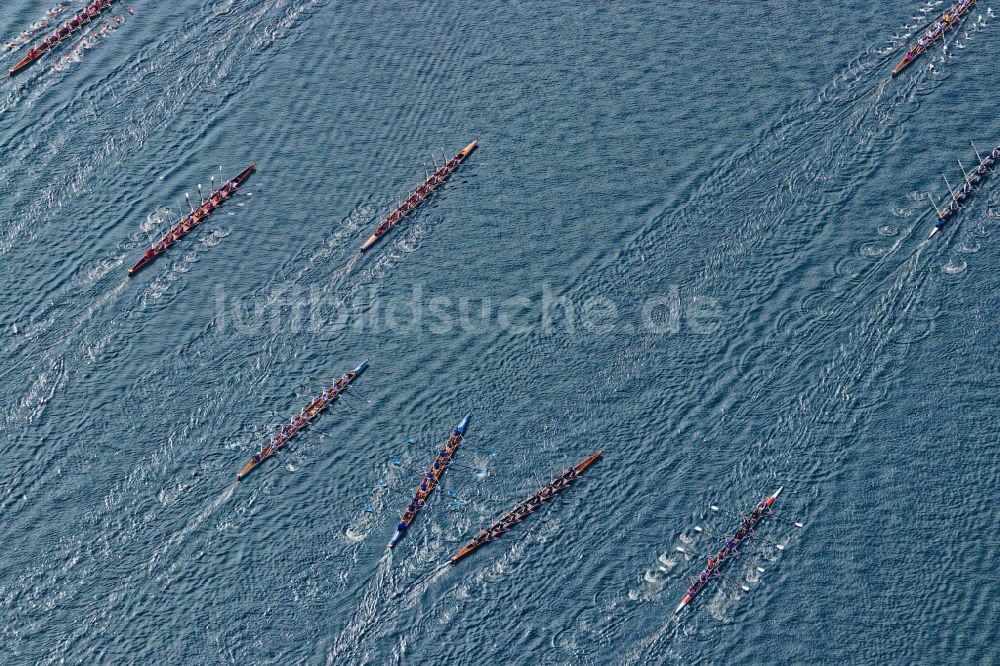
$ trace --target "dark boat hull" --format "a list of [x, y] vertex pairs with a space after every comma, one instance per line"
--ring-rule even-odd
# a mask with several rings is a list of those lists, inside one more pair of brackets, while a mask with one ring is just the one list
[[[151, 254], [147, 254], [128, 270], [128, 275], [132, 276], [148, 265], [167, 250], [171, 245], [178, 241], [199, 225], [217, 208], [237, 190], [256, 167], [255, 161], [237, 176], [214, 192], [209, 198], [209, 202], [227, 187], [232, 187], [218, 202], [211, 205], [204, 214], [185, 231], [181, 229], [185, 221], [176, 226], [155, 246], [151, 250]], [[183, 219], [188, 221], [190, 215]], [[180, 228], [182, 233], [176, 234]]]
[[[92, 15], [82, 13], [73, 18], [83, 17], [79, 24], [75, 27], [70, 27], [63, 37], [59, 38], [56, 42], [42, 49], [33, 49], [36, 53], [27, 56], [8, 70], [12, 77], [29, 66], [48, 53], [54, 48], [100, 16], [106, 9], [110, 7], [114, 0], [107, 0], [97, 6], [97, 12]], [[69, 27], [72, 21], [69, 21], [52, 35], [58, 35], [64, 28]]]

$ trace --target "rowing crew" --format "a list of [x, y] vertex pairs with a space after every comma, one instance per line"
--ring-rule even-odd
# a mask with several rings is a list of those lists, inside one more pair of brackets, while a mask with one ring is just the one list
[[61, 28], [57, 32], [43, 40], [39, 47], [30, 49], [27, 57], [32, 58], [43, 53], [57, 44], [64, 39], [74, 31], [95, 17], [103, 8], [109, 4], [109, 0], [101, 0], [86, 8]]
[[959, 19], [969, 8], [975, 0], [962, 0], [956, 5], [951, 7], [922, 37], [918, 38], [916, 45], [910, 52], [911, 55], [915, 55], [921, 51], [926, 50], [942, 36], [944, 32], [954, 25]]
[[973, 173], [967, 177], [958, 193], [952, 193], [952, 201], [947, 208], [951, 212], [957, 211], [960, 203], [974, 190], [984, 175], [990, 172], [990, 168], [1000, 157], [1000, 147], [993, 150], [989, 157], [981, 162]]
[[749, 517], [745, 518], [743, 523], [732, 538], [724, 537], [723, 546], [714, 558], [708, 555], [706, 567], [697, 578], [693, 579], [693, 583], [687, 590], [686, 595], [695, 596], [708, 581], [714, 571], [720, 567], [730, 555], [738, 555], [736, 548], [743, 540], [752, 535], [751, 530], [764, 514], [772, 511], [764, 499], [755, 508]]
[[437, 454], [431, 468], [426, 474], [397, 526], [397, 532], [405, 531], [419, 510], [424, 506], [426, 499], [437, 484], [444, 469], [453, 455], [462, 437], [462, 432], [456, 429], [443, 448]]
[[258, 462], [274, 453], [288, 442], [294, 434], [306, 426], [316, 414], [339, 396], [340, 392], [346, 384], [346, 380], [340, 379], [334, 386], [326, 390], [311, 404], [292, 420], [290, 424], [286, 425], [279, 434], [271, 438], [269, 444], [253, 457], [254, 462]]
[[[426, 182], [422, 184], [399, 205], [396, 210], [385, 219], [373, 232], [376, 237], [381, 236], [400, 220], [413, 209], [443, 181], [445, 174], [439, 175], [437, 171]], [[446, 167], [451, 167], [451, 162], [450, 164], [443, 167], [438, 171], [444, 171]]]
[[184, 218], [182, 222], [164, 236], [162, 240], [146, 251], [146, 257], [150, 258], [163, 251], [188, 233], [217, 207], [232, 191], [232, 182], [229, 182], [214, 193], [200, 207]]
[[515, 508], [500, 520], [492, 527], [482, 532], [474, 540], [479, 543], [496, 540], [505, 532], [513, 528], [516, 524], [521, 522], [531, 513], [537, 510], [540, 506], [560, 492], [577, 478], [577, 474], [575, 468], [569, 468], [559, 477], [546, 485], [536, 494]]

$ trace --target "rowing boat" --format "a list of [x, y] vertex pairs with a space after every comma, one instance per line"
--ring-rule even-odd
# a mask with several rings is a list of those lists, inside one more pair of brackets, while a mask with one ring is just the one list
[[437, 169], [388, 216], [380, 222], [372, 234], [361, 247], [359, 251], [364, 252], [376, 243], [384, 234], [397, 225], [438, 188], [476, 148], [478, 140], [477, 138], [460, 151], [457, 155]]
[[318, 397], [277, 434], [271, 437], [269, 443], [262, 448], [238, 474], [237, 479], [241, 480], [263, 461], [274, 455], [282, 448], [299, 432], [309, 425], [312, 420], [330, 404], [337, 401], [342, 394], [351, 384], [368, 366], [368, 359], [358, 365], [355, 369], [344, 374], [329, 388]]
[[484, 530], [451, 558], [453, 565], [486, 543], [497, 540], [502, 534], [508, 531], [545, 503], [552, 499], [568, 486], [581, 474], [602, 456], [603, 451], [598, 451], [585, 459], [575, 467], [569, 468], [545, 485], [529, 498], [517, 505], [489, 528]]
[[692, 582], [679, 606], [675, 609], [675, 615], [689, 604], [706, 585], [711, 578], [721, 576], [720, 572], [723, 566], [738, 556], [737, 548], [740, 544], [753, 535], [753, 528], [767, 515], [772, 511], [772, 507], [783, 488], [779, 488], [775, 493], [759, 502], [752, 513], [744, 518], [741, 525], [734, 534], [733, 538], [724, 537], [723, 548], [716, 553], [715, 557], [709, 556], [707, 566]]
[[114, 0], [98, 0], [83, 10], [37, 46], [29, 50], [26, 56], [9, 70], [11, 76], [16, 74], [50, 51], [57, 45], [91, 22], [110, 6]]
[[235, 192], [255, 168], [255, 162], [230, 181], [221, 186], [215, 191], [196, 209], [186, 216], [169, 232], [157, 243], [147, 250], [143, 257], [128, 270], [128, 275], [132, 276], [150, 263], [177, 241], [186, 235], [205, 220], [218, 206]]
[[388, 547], [393, 548], [403, 535], [437, 484], [445, 471], [465, 433], [471, 414], [469, 412], [452, 432], [444, 446], [439, 452], [430, 468], [424, 476], [409, 506], [402, 516]]
[[930, 30], [921, 36], [892, 71], [891, 75], [894, 77], [920, 56], [931, 48], [944, 37], [945, 33], [957, 24], [961, 18], [971, 10], [978, 0], [967, 0], [958, 3], [957, 9], [950, 9], [937, 20], [933, 24]]
[[976, 188], [989, 173], [1000, 158], [1000, 145], [985, 158], [980, 158], [979, 164], [970, 174], [966, 173], [964, 183], [956, 193], [948, 184], [951, 200], [943, 210], [934, 203], [938, 218], [928, 237], [930, 239], [940, 232], [950, 218], [959, 211], [962, 205]]

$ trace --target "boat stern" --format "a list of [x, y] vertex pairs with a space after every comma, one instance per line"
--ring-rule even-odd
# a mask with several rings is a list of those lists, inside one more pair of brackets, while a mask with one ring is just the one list
[[475, 550], [475, 547], [467, 545], [451, 557], [450, 561], [453, 565], [462, 559]]
[[242, 184], [249, 175], [255, 170], [257, 162], [252, 162], [247, 168], [234, 178], [232, 182], [236, 184], [237, 187]]
[[478, 142], [478, 137], [459, 152], [459, 158], [463, 160], [477, 148]]
[[578, 465], [576, 466], [575, 470], [578, 475], [588, 468], [595, 462], [603, 456], [603, 450], [601, 450], [588, 457]]
[[237, 481], [241, 480], [248, 475], [251, 470], [260, 462], [252, 460], [237, 474]]
[[914, 58], [910, 57], [909, 54], [891, 71], [891, 77], [895, 77], [912, 62]]
[[19, 62], [9, 69], [9, 75], [13, 76], [32, 63], [33, 59], [26, 58]]
[[159, 255], [157, 254], [153, 254], [151, 255], [147, 253], [147, 255], [145, 255], [128, 270], [128, 276], [133, 276], [150, 263]]

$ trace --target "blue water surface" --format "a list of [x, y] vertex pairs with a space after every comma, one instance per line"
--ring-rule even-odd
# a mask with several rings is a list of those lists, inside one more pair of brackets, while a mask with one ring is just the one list
[[[940, 202], [976, 156], [1000, 143], [996, 24], [984, 1], [946, 41], [895, 79], [888, 76], [919, 28], [947, 7], [944, 3], [838, 2], [331, 2], [324, 0], [137, 1], [115, 6], [98, 22], [0, 86], [0, 498], [0, 663], [291, 664], [995, 663], [1000, 661], [997, 540], [998, 257], [992, 238], [1000, 210], [1000, 179], [991, 176], [939, 236], [926, 241], [934, 217], [928, 191]], [[673, 613], [689, 582], [736, 519], [708, 507], [742, 511], [780, 487], [779, 514], [806, 527], [766, 520], [752, 545], [678, 617]], [[448, 559], [469, 539], [553, 475], [599, 449], [605, 454], [582, 479], [515, 529], [453, 567]], [[283, 424], [364, 357], [372, 367], [281, 454], [238, 483], [235, 475]], [[203, 224], [132, 279], [125, 272], [199, 197], [252, 162], [258, 171]], [[442, 483], [393, 552], [385, 547], [423, 471], [466, 410], [473, 413], [469, 431]], [[433, 169], [476, 137], [480, 147], [434, 196], [369, 252], [356, 251], [378, 222]], [[0, 8], [5, 43], [44, 18], [51, 1], [15, 0]], [[21, 44], [1, 56], [8, 69], [27, 52]]]

